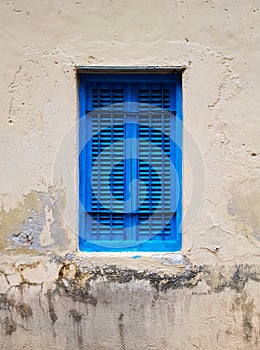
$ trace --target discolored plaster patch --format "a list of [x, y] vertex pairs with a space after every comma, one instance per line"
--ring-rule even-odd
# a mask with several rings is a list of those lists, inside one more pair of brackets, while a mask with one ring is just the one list
[[228, 211], [231, 215], [237, 219], [236, 224], [237, 231], [244, 233], [251, 242], [259, 247], [260, 247], [260, 180], [259, 176], [246, 179], [240, 182], [233, 183], [231, 186], [231, 197], [228, 204]]
[[32, 191], [24, 196], [24, 200], [18, 203], [17, 207], [7, 211], [2, 207], [0, 214], [1, 225], [0, 240], [0, 250], [14, 251], [22, 253], [36, 251], [42, 253], [49, 249], [62, 249], [66, 248], [68, 242], [65, 230], [63, 227], [62, 211], [66, 205], [65, 192], [61, 189], [56, 189], [50, 186], [48, 192], [42, 192]]
[[260, 282], [260, 269], [258, 265], [242, 264], [231, 266], [218, 266], [218, 268], [208, 265], [201, 266], [203, 273], [203, 278], [206, 282], [210, 288], [210, 292], [212, 293], [214, 292], [219, 293], [223, 291], [228, 288], [237, 292], [237, 293], [241, 293], [244, 289], [247, 284], [250, 280]]

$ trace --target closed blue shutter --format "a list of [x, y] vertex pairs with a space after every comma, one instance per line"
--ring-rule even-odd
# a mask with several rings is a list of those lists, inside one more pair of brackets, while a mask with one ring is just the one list
[[[175, 196], [175, 179], [172, 168], [176, 161], [176, 148], [171, 139], [176, 131], [174, 130], [176, 110], [176, 83], [152, 81], [145, 82], [144, 79], [121, 79], [107, 79], [102, 83], [102, 77], [97, 77], [97, 81], [86, 81], [83, 86], [86, 102], [83, 106], [86, 110], [86, 122], [84, 126], [92, 135], [91, 139], [80, 158], [80, 184], [85, 190], [80, 190], [83, 207], [80, 224], [80, 249], [88, 251], [146, 250], [160, 251], [175, 250], [180, 248], [180, 242], [177, 236]], [[118, 141], [122, 144], [129, 139], [123, 147], [116, 146]], [[109, 174], [109, 192], [107, 188], [107, 174]], [[120, 248], [116, 248], [115, 242], [121, 242]], [[82, 174], [81, 168], [86, 169], [86, 174]], [[134, 102], [133, 106], [124, 103]], [[132, 182], [138, 178], [139, 183]]]

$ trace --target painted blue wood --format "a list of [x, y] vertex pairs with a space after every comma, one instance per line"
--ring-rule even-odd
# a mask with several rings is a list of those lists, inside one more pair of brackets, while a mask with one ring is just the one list
[[[122, 246], [123, 244], [121, 240], [119, 241], [114, 240], [113, 242], [109, 241], [102, 241], [102, 246], [96, 241], [87, 241], [80, 238], [79, 243], [81, 251], [90, 252], [150, 252], [173, 252], [181, 250], [181, 243], [175, 240], [166, 240], [162, 241], [160, 236], [160, 238], [156, 237], [151, 238], [153, 239], [142, 241], [124, 241], [126, 246]], [[116, 248], [117, 245], [120, 245], [120, 248]]]
[[79, 160], [79, 226], [79, 237], [82, 239], [86, 239], [86, 228], [85, 215], [86, 207], [85, 202], [86, 184], [85, 180], [86, 168], [86, 147], [85, 149], [86, 141], [86, 84], [84, 80], [81, 80], [79, 87], [79, 118], [80, 116], [79, 123]]
[[183, 134], [182, 121], [183, 123], [182, 104], [182, 87], [181, 76], [179, 76], [178, 82], [176, 86], [176, 116], [179, 120], [176, 127], [176, 138], [177, 142], [176, 142], [178, 146], [176, 150], [176, 169], [178, 178], [179, 186], [179, 198], [177, 206], [176, 221], [176, 240], [182, 244], [182, 152]]
[[137, 87], [135, 83], [130, 84], [131, 98], [130, 111], [131, 109], [131, 166], [131, 206], [131, 210], [133, 214], [131, 216], [131, 240], [138, 240], [138, 217], [136, 209], [134, 209], [138, 207], [138, 186], [136, 180], [138, 180], [138, 121], [138, 117], [137, 112], [138, 112], [136, 103], [131, 103], [137, 100]]
[[[79, 195], [80, 199], [79, 218], [79, 243], [81, 251], [175, 251], [181, 249], [181, 229], [182, 207], [181, 185], [182, 177], [182, 125], [175, 120], [182, 120], [182, 99], [181, 78], [179, 74], [156, 75], [152, 74], [114, 75], [91, 74], [80, 76], [79, 98], [80, 102], [80, 118], [84, 120], [80, 125], [79, 145], [81, 150], [79, 158]], [[98, 171], [94, 180], [99, 182], [98, 199], [92, 194], [91, 181], [92, 164], [102, 151], [115, 142], [123, 138], [131, 139], [131, 143], [127, 143], [123, 151], [125, 160], [112, 171], [110, 188], [113, 194], [125, 202], [123, 213], [113, 212], [112, 200], [110, 199], [110, 210], [106, 209], [100, 205], [100, 200], [103, 195], [100, 181], [102, 174], [101, 167]], [[146, 149], [150, 158], [148, 165], [139, 158], [139, 149], [138, 138], [149, 141], [162, 148], [169, 156], [177, 172], [172, 168], [170, 172], [170, 187], [169, 204], [166, 198], [161, 211], [156, 212], [155, 218], [151, 215], [157, 207], [159, 200], [164, 188], [167, 177], [164, 172], [162, 183], [155, 170], [151, 166], [151, 148]], [[131, 102], [148, 103], [160, 109], [164, 108], [176, 114], [170, 116], [169, 125], [162, 113], [160, 121], [162, 131], [158, 130], [153, 127], [152, 114], [145, 122], [150, 118], [149, 127], [141, 124], [139, 118], [136, 104]], [[93, 117], [89, 114], [85, 117], [84, 112], [102, 108], [109, 111], [115, 113], [121, 110], [123, 114], [123, 128], [113, 125], [112, 118], [110, 127], [102, 131], [103, 115], [98, 120], [98, 134], [93, 137]], [[148, 193], [142, 206], [135, 210], [130, 209], [138, 207], [139, 195], [139, 189], [137, 183], [132, 181], [138, 178], [147, 182], [148, 186]], [[114, 105], [115, 110], [111, 111], [108, 106], [123, 101], [128, 102], [124, 111], [120, 105]], [[164, 127], [169, 127], [171, 139], [163, 133]], [[162, 225], [163, 229], [154, 236], [153, 230]], [[155, 163], [158, 168], [166, 166], [157, 159]], [[124, 188], [120, 187], [121, 182], [120, 175], [124, 180]], [[180, 195], [177, 201], [176, 190], [180, 190]], [[163, 223], [168, 221], [171, 215], [172, 218], [167, 226]], [[91, 140], [81, 149], [87, 139]], [[113, 153], [108, 161], [113, 161]], [[125, 204], [130, 195], [131, 201]], [[178, 182], [181, 188], [175, 187]], [[120, 132], [120, 128], [124, 131], [124, 135]], [[142, 114], [147, 107], [143, 107]], [[176, 147], [175, 140], [180, 147]], [[140, 226], [144, 228], [139, 231]]]
[[112, 83], [118, 82], [121, 83], [146, 83], [144, 84], [157, 82], [162, 83], [170, 83], [168, 84], [178, 83], [180, 74], [178, 73], [174, 73], [176, 74], [81, 74], [80, 77], [81, 81], [89, 82], [93, 82]]

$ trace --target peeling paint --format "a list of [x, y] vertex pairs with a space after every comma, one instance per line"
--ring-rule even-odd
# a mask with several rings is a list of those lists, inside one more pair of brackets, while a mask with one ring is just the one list
[[[210, 1], [121, 1], [34, 2], [30, 1], [17, 3], [2, 3], [0, 14], [0, 27], [2, 35], [0, 40], [2, 71], [0, 82], [1, 110], [1, 138], [0, 157], [1, 161], [0, 228], [0, 350], [44, 349], [133, 350], [137, 349], [154, 350], [210, 349], [219, 350], [251, 350], [260, 348], [260, 272], [259, 153], [259, 55], [257, 51], [259, 39], [259, 10], [254, 0], [238, 2]], [[133, 257], [122, 254], [85, 254], [78, 252], [78, 229], [77, 225], [78, 199], [77, 175], [78, 169], [78, 111], [77, 80], [75, 66], [88, 64], [111, 66], [154, 65], [187, 67], [183, 75], [183, 113], [185, 126], [200, 150], [206, 177], [204, 199], [196, 201], [197, 216], [193, 221], [185, 217], [182, 223], [183, 235], [182, 252], [146, 255], [138, 252]], [[190, 200], [199, 186], [193, 185], [190, 164], [194, 157], [193, 151], [189, 146], [189, 137], [184, 132], [183, 139], [184, 162], [183, 167], [183, 202], [184, 214], [190, 207]]]
[[[43, 253], [45, 250], [66, 247], [67, 241], [65, 231], [62, 225], [62, 218], [60, 210], [65, 206], [65, 196], [64, 191], [59, 190], [54, 193], [54, 189], [50, 188], [48, 193], [32, 191], [28, 194], [24, 196], [23, 202], [20, 202], [17, 208], [11, 209], [7, 212], [3, 207], [0, 214], [1, 222], [1, 229], [2, 245], [0, 248], [8, 250], [17, 250], [19, 253], [19, 248], [23, 248], [23, 252], [33, 250]], [[59, 204], [59, 210], [57, 207]]]

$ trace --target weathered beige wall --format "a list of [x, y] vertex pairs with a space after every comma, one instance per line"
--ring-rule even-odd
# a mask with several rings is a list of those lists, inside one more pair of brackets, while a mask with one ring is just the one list
[[[2, 68], [0, 74], [0, 152], [1, 166], [0, 189], [1, 193], [0, 276], [0, 344], [2, 349], [99, 349], [145, 349], [149, 350], [178, 349], [258, 349], [260, 332], [260, 300], [259, 296], [260, 264], [259, 92], [260, 55], [259, 38], [260, 1], [178, 1], [163, 0], [127, 1], [78, 1], [0, 1], [0, 62]], [[167, 258], [145, 257], [135, 260], [129, 257], [80, 255], [77, 248], [77, 96], [76, 65], [156, 65], [187, 66], [183, 76], [184, 144], [184, 172], [183, 189], [184, 223], [182, 258], [176, 255], [177, 264], [164, 265]], [[200, 152], [196, 155], [191, 141], [195, 142]]]

